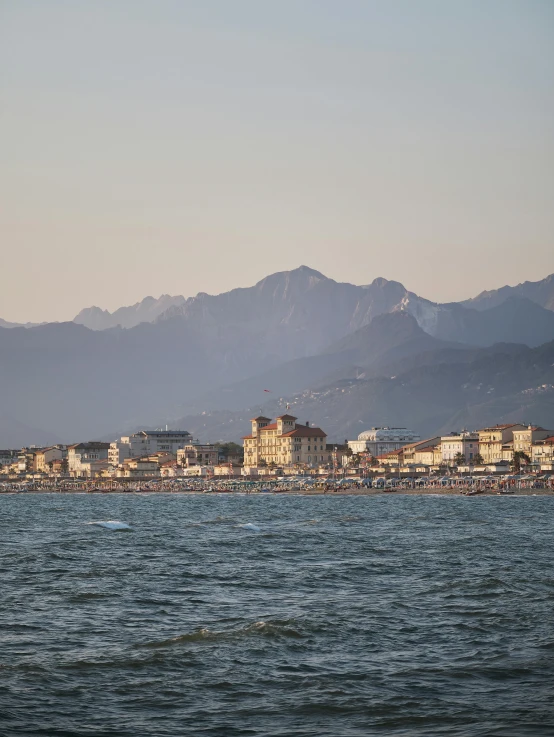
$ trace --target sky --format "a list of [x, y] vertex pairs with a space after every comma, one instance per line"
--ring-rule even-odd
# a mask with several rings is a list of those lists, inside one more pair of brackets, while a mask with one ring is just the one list
[[488, 288], [543, 278], [554, 271], [554, 3], [547, 0], [198, 0], [0, 0], [0, 317], [14, 321], [67, 320], [90, 304], [111, 310], [149, 295], [215, 293], [253, 284], [268, 274], [306, 264], [337, 280], [365, 284], [379, 276], [400, 281], [419, 295], [438, 301], [462, 300]]

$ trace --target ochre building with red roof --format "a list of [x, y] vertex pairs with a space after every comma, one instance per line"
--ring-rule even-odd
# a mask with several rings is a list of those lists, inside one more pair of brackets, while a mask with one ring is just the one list
[[326, 434], [320, 427], [310, 427], [309, 422], [304, 425], [296, 423], [297, 418], [288, 414], [277, 417], [274, 423], [270, 418], [262, 416], [251, 419], [252, 429], [251, 434], [243, 438], [244, 446], [244, 466], [251, 466], [268, 465], [283, 466], [304, 465], [313, 467], [329, 462], [329, 452], [326, 448]]

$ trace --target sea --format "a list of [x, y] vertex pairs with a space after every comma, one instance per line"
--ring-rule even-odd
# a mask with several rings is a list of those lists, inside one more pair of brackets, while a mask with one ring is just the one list
[[0, 734], [57, 737], [244, 737], [427, 737], [434, 735], [469, 737], [517, 737], [554, 735], [554, 496], [478, 497], [388, 494], [369, 496], [250, 494], [22, 494], [0, 494]]

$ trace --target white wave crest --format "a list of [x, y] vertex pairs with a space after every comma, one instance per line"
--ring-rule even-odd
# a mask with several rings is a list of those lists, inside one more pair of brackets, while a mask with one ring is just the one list
[[256, 532], [259, 532], [261, 528], [256, 525], [252, 523], [246, 523], [238, 526], [244, 529]]
[[124, 522], [119, 521], [115, 520], [109, 520], [107, 521], [97, 521], [87, 523], [93, 525], [100, 526], [110, 530], [128, 530], [132, 529], [130, 525]]

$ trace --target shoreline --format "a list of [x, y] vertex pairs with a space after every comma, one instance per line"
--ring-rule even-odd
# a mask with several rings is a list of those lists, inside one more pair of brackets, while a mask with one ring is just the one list
[[[37, 494], [68, 495], [117, 495], [149, 496], [158, 495], [219, 496], [223, 494], [241, 496], [328, 496], [332, 497], [357, 496], [469, 496], [458, 488], [450, 488], [423, 487], [415, 489], [404, 489], [392, 491], [385, 491], [381, 489], [347, 489], [334, 491], [319, 489], [291, 489], [287, 490], [262, 492], [256, 491], [249, 492], [243, 491], [215, 491], [207, 492], [199, 490], [156, 490], [152, 489], [138, 490], [99, 490], [91, 491], [70, 489], [72, 490], [45, 489], [25, 491], [11, 490], [0, 491], [0, 495], [33, 495]], [[488, 489], [470, 496], [500, 496], [505, 497], [518, 496], [554, 496], [554, 489], [542, 488], [513, 489], [511, 493], [501, 493], [495, 489]]]

